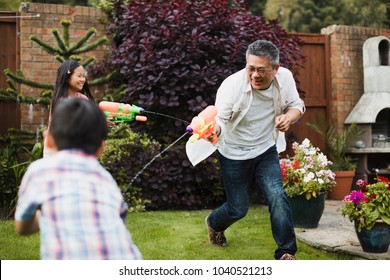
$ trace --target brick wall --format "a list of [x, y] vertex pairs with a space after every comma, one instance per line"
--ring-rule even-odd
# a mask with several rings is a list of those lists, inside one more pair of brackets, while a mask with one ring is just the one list
[[[97, 30], [96, 34], [87, 41], [89, 43], [105, 35], [107, 26], [105, 23], [106, 16], [101, 10], [94, 7], [71, 6], [51, 4], [27, 3], [22, 3], [19, 11], [21, 16], [20, 23], [20, 68], [28, 80], [55, 84], [56, 74], [57, 70], [60, 64], [54, 57], [42, 49], [34, 42], [30, 40], [30, 35], [35, 35], [47, 44], [57, 47], [54, 36], [52, 34], [52, 29], [56, 28], [61, 37], [63, 36], [63, 30], [60, 20], [70, 20], [72, 23], [69, 30], [70, 43], [75, 43], [87, 33], [88, 29], [93, 28]], [[29, 105], [21, 104], [21, 130], [34, 131], [47, 125], [48, 110], [38, 105]], [[102, 60], [106, 51], [107, 51], [110, 45], [104, 45], [93, 51], [80, 55], [84, 58], [91, 56], [95, 56], [97, 61]], [[22, 85], [21, 91], [25, 96], [39, 97], [41, 90]], [[97, 89], [91, 88], [94, 97], [101, 97], [101, 92]], [[22, 17], [38, 13], [40, 17]]]
[[322, 29], [321, 33], [330, 36], [330, 57], [331, 79], [331, 107], [333, 120], [339, 131], [343, 130], [345, 120], [364, 92], [363, 75], [363, 43], [369, 38], [379, 36], [383, 36], [390, 37], [390, 30], [352, 26], [333, 25], [326, 28]]

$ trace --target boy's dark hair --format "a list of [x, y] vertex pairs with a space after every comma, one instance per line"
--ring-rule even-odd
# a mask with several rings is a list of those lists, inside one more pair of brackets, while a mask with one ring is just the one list
[[58, 150], [71, 149], [80, 149], [89, 154], [95, 154], [98, 149], [108, 134], [108, 130], [106, 118], [104, 114], [94, 102], [79, 98], [66, 98], [59, 101], [54, 111], [49, 129], [54, 138]]

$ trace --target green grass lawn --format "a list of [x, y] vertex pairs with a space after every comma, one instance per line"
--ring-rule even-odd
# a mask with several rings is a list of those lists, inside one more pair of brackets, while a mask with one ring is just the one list
[[[127, 224], [134, 241], [139, 248], [145, 260], [273, 260], [273, 256], [276, 245], [271, 234], [268, 210], [263, 207], [252, 207], [246, 217], [231, 226], [225, 233], [229, 246], [222, 248], [209, 244], [204, 221], [210, 210], [194, 211], [161, 211], [134, 213], [128, 215]], [[39, 259], [39, 233], [25, 238], [15, 234], [13, 221], [0, 221], [0, 260], [26, 260]], [[296, 256], [300, 260], [320, 260], [349, 259], [346, 255], [333, 253], [311, 247], [298, 241], [299, 250]]]

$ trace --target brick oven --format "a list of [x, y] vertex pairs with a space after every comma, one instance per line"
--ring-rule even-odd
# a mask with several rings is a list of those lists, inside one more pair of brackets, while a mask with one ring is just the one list
[[349, 149], [350, 154], [358, 159], [358, 163], [356, 171], [355, 180], [360, 179], [367, 180], [371, 182], [376, 175], [390, 176], [390, 39], [384, 36], [378, 36], [367, 39], [363, 45], [363, 64], [364, 86], [364, 92], [359, 100], [344, 122], [347, 126], [355, 122], [364, 132], [363, 136], [355, 144], [354, 148]]

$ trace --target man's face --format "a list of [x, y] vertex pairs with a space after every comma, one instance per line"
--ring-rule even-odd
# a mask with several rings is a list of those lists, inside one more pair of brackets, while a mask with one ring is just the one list
[[254, 55], [249, 55], [247, 61], [246, 69], [247, 73], [247, 77], [253, 89], [259, 90], [263, 90], [268, 88], [272, 82], [278, 70], [279, 66], [277, 66], [274, 68], [271, 66], [267, 58]]

